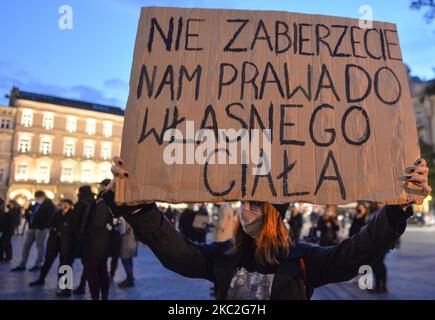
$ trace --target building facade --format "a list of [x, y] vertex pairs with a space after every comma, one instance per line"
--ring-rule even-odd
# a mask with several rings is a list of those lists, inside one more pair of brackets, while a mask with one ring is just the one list
[[[435, 79], [429, 80], [422, 80], [417, 77], [413, 77], [409, 76], [409, 80], [410, 88], [416, 120], [416, 124], [420, 140], [433, 150], [435, 150], [435, 96], [430, 88], [435, 86]], [[432, 194], [426, 198], [421, 206], [416, 206], [414, 210], [425, 213], [429, 213], [433, 216], [435, 216], [434, 205], [432, 198]], [[430, 167], [434, 165], [434, 163], [429, 163]], [[425, 159], [429, 161], [432, 159]], [[431, 218], [433, 219], [435, 222], [435, 218]]]
[[5, 106], [0, 106], [0, 196], [3, 200], [6, 198], [10, 173], [10, 164], [12, 157], [12, 143], [14, 135], [15, 117], [16, 113], [16, 109]]
[[414, 107], [416, 118], [417, 126], [419, 133], [420, 138], [428, 145], [435, 146], [435, 95], [429, 95], [427, 96], [417, 96], [413, 97]]
[[63, 198], [68, 198], [74, 201], [79, 187], [85, 184], [92, 185], [96, 191], [97, 183], [106, 178], [113, 178], [110, 169], [112, 156], [120, 154], [123, 120], [123, 110], [119, 108], [60, 98], [21, 91], [15, 87], [10, 94], [10, 104], [9, 109], [15, 110], [15, 123], [11, 145], [11, 157], [7, 196], [24, 204], [33, 199], [33, 195], [36, 190], [43, 190], [51, 198], [57, 201]]

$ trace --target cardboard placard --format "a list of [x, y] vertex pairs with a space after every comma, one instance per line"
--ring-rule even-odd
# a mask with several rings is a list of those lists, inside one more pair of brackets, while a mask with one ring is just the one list
[[117, 181], [116, 198], [118, 203], [134, 204], [151, 200], [170, 202], [211, 202], [241, 199], [262, 201], [305, 202], [321, 204], [343, 204], [358, 200], [378, 201], [390, 204], [404, 203], [410, 200], [422, 201], [422, 194], [398, 179], [420, 155], [414, 113], [395, 24], [374, 21], [372, 29], [359, 28], [358, 20], [345, 18], [271, 11], [249, 11], [144, 7], [141, 12], [132, 67], [128, 103], [125, 114], [121, 156], [130, 175], [128, 179]]

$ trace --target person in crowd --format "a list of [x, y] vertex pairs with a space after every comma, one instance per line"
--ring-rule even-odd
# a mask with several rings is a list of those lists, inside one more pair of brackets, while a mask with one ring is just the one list
[[128, 224], [124, 218], [120, 218], [121, 224], [121, 240], [120, 253], [119, 255], [126, 274], [126, 279], [119, 283], [118, 286], [120, 288], [129, 288], [134, 287], [133, 261], [133, 260], [137, 255], [137, 243], [132, 227]]
[[26, 232], [22, 252], [22, 257], [20, 263], [14, 268], [10, 270], [14, 272], [25, 271], [27, 262], [32, 245], [36, 242], [37, 256], [34, 266], [28, 270], [31, 271], [39, 271], [42, 266], [45, 253], [45, 244], [49, 231], [49, 222], [55, 213], [56, 212], [56, 208], [52, 201], [47, 197], [44, 191], [35, 191], [35, 204], [31, 207], [32, 215], [30, 219], [29, 228]]
[[[352, 237], [353, 235], [357, 233], [367, 224], [369, 215], [367, 206], [362, 202], [358, 202], [355, 208], [355, 213], [352, 217], [352, 220], [351, 225], [349, 231], [348, 237]], [[359, 278], [358, 276], [353, 279], [352, 283], [358, 283]]]
[[194, 241], [201, 243], [205, 242], [207, 233], [209, 226], [209, 218], [208, 211], [207, 211], [205, 203], [201, 203], [203, 204], [200, 204], [199, 208], [195, 213], [193, 221], [193, 231]]
[[32, 204], [25, 210], [24, 211], [23, 217], [24, 219], [20, 234], [18, 235], [23, 236], [24, 236], [26, 230], [28, 230], [32, 216], [32, 209], [34, 205], [35, 204]]
[[320, 212], [318, 208], [314, 208], [310, 215], [309, 220], [311, 224], [317, 226], [318, 221], [320, 218]]
[[16, 216], [14, 211], [10, 209], [7, 212], [5, 206], [5, 201], [0, 198], [0, 263], [10, 263], [12, 259], [13, 255], [12, 241], [12, 237], [14, 233], [16, 225]]
[[[234, 237], [230, 241], [198, 244], [190, 241], [176, 231], [152, 202], [134, 206], [116, 206], [114, 199], [113, 182], [103, 196], [114, 216], [123, 216], [132, 227], [138, 239], [148, 245], [165, 267], [184, 276], [205, 279], [215, 283], [216, 299], [309, 299], [315, 288], [331, 283], [350, 280], [356, 275], [361, 265], [369, 264], [381, 256], [382, 250], [393, 249], [396, 239], [405, 231], [407, 219], [413, 214], [411, 203], [385, 206], [358, 233], [334, 246], [324, 247], [295, 241], [291, 238], [284, 225], [283, 218], [288, 206], [263, 202], [245, 201], [240, 212]], [[427, 183], [428, 168], [424, 159], [419, 159], [411, 166], [413, 174], [406, 173], [402, 179], [418, 188], [423, 196], [430, 194], [431, 189]], [[117, 179], [128, 179], [129, 174], [122, 159], [116, 157], [112, 172]]]
[[74, 291], [73, 289], [73, 294], [80, 295], [84, 295], [85, 293], [86, 283], [87, 279], [86, 274], [86, 269], [84, 265], [84, 261], [82, 257], [83, 249], [85, 243], [84, 239], [86, 228], [88, 224], [88, 220], [92, 210], [95, 210], [96, 203], [95, 202], [95, 195], [92, 191], [90, 186], [85, 185], [80, 187], [78, 193], [78, 199], [74, 206], [74, 211], [77, 217], [79, 222], [77, 230], [77, 241], [75, 251], [75, 258], [81, 258], [81, 260], [83, 267], [79, 285]]
[[21, 223], [22, 209], [18, 202], [14, 200], [10, 200], [8, 204], [7, 205], [7, 209], [13, 217], [14, 227], [14, 234], [18, 235], [19, 233], [19, 227]]
[[173, 207], [172, 208], [172, 209], [174, 213], [175, 222], [174, 223], [175, 228], [178, 230], [179, 224], [179, 220], [181, 212], [177, 208]]
[[369, 205], [368, 209], [369, 213], [369, 217], [370, 216], [377, 213], [381, 208], [381, 204], [377, 202], [370, 202]]
[[300, 238], [303, 225], [303, 215], [298, 209], [295, 205], [291, 209], [291, 213], [290, 217], [289, 222], [290, 229], [293, 234], [295, 241], [299, 241]]
[[96, 202], [94, 193], [92, 193], [90, 186], [83, 186], [79, 188], [78, 202], [75, 206], [82, 216], [80, 224], [81, 225], [80, 232], [80, 255], [84, 269], [79, 287], [75, 290], [75, 294], [84, 292], [85, 283], [87, 282], [93, 300], [108, 300], [110, 281], [107, 265], [107, 259], [109, 255], [111, 234], [110, 233], [110, 228], [112, 217], [107, 208], [106, 204], [101, 197], [101, 193], [106, 187], [111, 180], [105, 179], [100, 184], [100, 191]]
[[218, 207], [217, 214], [217, 219], [215, 224], [215, 228], [214, 241], [217, 242], [222, 242], [232, 238], [235, 222], [234, 213], [229, 203], [225, 202], [220, 202], [215, 205]]
[[193, 228], [193, 222], [195, 217], [195, 213], [194, 209], [193, 204], [188, 204], [188, 206], [181, 214], [179, 220], [179, 229], [182, 234], [187, 238], [193, 241], [195, 241], [196, 237], [195, 236], [195, 232]]
[[318, 222], [317, 228], [320, 232], [320, 237], [319, 244], [322, 246], [327, 246], [336, 245], [338, 241], [338, 237], [337, 233], [339, 229], [336, 212], [335, 206], [331, 205], [326, 205], [324, 213], [320, 218]]
[[176, 214], [172, 207], [171, 206], [167, 206], [169, 207], [164, 211], [165, 216], [171, 224], [175, 226], [176, 220]]
[[[215, 242], [221, 242], [226, 241], [232, 238], [234, 230], [235, 225], [235, 221], [234, 212], [231, 207], [229, 203], [225, 202], [220, 202], [215, 204], [217, 208], [217, 219], [214, 228], [215, 228], [214, 239]], [[215, 292], [215, 288], [213, 285], [210, 289], [210, 296], [214, 296]]]
[[367, 208], [363, 202], [359, 202], [355, 208], [356, 212], [355, 216], [353, 218], [351, 226], [349, 230], [349, 237], [350, 237], [357, 233], [361, 230], [361, 228], [367, 224], [369, 216]]
[[[53, 217], [50, 222], [50, 230], [48, 238], [44, 264], [41, 269], [39, 278], [34, 281], [29, 283], [30, 286], [41, 286], [45, 284], [45, 280], [56, 258], [59, 256], [59, 266], [66, 265], [72, 266], [73, 260], [74, 259], [72, 250], [73, 246], [72, 240], [74, 236], [74, 232], [77, 224], [77, 220], [73, 208], [73, 202], [69, 199], [62, 199], [60, 203], [60, 208]], [[65, 296], [67, 297], [71, 295], [71, 290], [65, 289], [57, 292], [57, 296]]]
[[[388, 293], [387, 278], [387, 268], [385, 264], [385, 260], [387, 253], [388, 255], [389, 250], [384, 249], [374, 261], [371, 265], [372, 267], [375, 280], [375, 287], [368, 292], [375, 293]], [[369, 206], [370, 217], [376, 216], [381, 209], [380, 203], [372, 202]], [[396, 246], [397, 242], [400, 238], [400, 236], [395, 239], [394, 247]]]
[[304, 240], [305, 241], [312, 243], [318, 243], [319, 241], [318, 232], [317, 226], [320, 218], [320, 214], [318, 210], [318, 208], [314, 208], [314, 209], [309, 215], [309, 221], [310, 225], [308, 234]]
[[109, 248], [110, 266], [109, 273], [111, 282], [115, 277], [118, 266], [119, 259], [121, 247], [121, 221], [117, 218], [113, 218], [111, 224], [109, 228], [110, 232], [110, 244]]

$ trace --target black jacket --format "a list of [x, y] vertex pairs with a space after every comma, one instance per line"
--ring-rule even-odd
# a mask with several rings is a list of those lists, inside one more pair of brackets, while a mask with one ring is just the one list
[[0, 233], [9, 234], [7, 235], [12, 235], [14, 232], [16, 224], [15, 223], [15, 218], [11, 211], [5, 212], [4, 210], [0, 210]]
[[65, 240], [66, 241], [70, 241], [75, 239], [77, 232], [79, 222], [79, 218], [76, 213], [72, 208], [70, 211], [65, 214], [62, 215], [61, 224], [56, 227], [56, 231], [57, 231], [60, 238]]
[[35, 206], [33, 206], [31, 221], [29, 228], [32, 229], [45, 229], [49, 228], [49, 223], [56, 211], [56, 207], [50, 199], [46, 198], [42, 203], [39, 209], [35, 214], [34, 209], [35, 211]]
[[180, 232], [188, 238], [190, 239], [194, 239], [194, 234], [193, 223], [195, 215], [195, 213], [192, 209], [188, 208], [186, 208], [181, 214], [179, 220], [179, 228]]
[[60, 253], [61, 264], [71, 264], [73, 260], [75, 253], [74, 249], [76, 244], [73, 240], [72, 227], [75, 221], [73, 209], [65, 214], [62, 213], [62, 210], [57, 210], [53, 216], [49, 223], [50, 231], [49, 236], [47, 240], [47, 250], [54, 250]]
[[295, 216], [292, 214], [289, 220], [289, 223], [291, 230], [296, 238], [299, 239], [302, 227], [303, 227], [303, 216], [300, 212]]
[[99, 198], [96, 202], [90, 204], [89, 210], [83, 232], [81, 252], [81, 258], [88, 261], [98, 261], [106, 258], [110, 255], [111, 233], [107, 228], [107, 225], [112, 223], [112, 216], [108, 210], [106, 204], [103, 199]]
[[12, 223], [14, 224], [14, 228], [16, 228], [20, 225], [21, 219], [21, 207], [14, 207], [10, 209], [8, 213], [11, 215], [12, 215]]
[[57, 210], [53, 216], [49, 223], [50, 231], [56, 233], [58, 237], [62, 237], [66, 239], [70, 239], [74, 237], [77, 231], [78, 225], [78, 221], [76, 212], [72, 209], [64, 215], [61, 210]]
[[[396, 241], [406, 228], [406, 220], [412, 213], [412, 208], [408, 209], [406, 213], [398, 206], [385, 206], [359, 233], [335, 246], [325, 247], [304, 243], [298, 243], [290, 252], [289, 256], [277, 268], [272, 286], [271, 299], [303, 299], [310, 298], [314, 288], [330, 283], [345, 281], [352, 279], [357, 273], [360, 265], [368, 265], [387, 250], [392, 249]], [[229, 252], [232, 246], [231, 240], [222, 243], [202, 244], [194, 243], [175, 230], [154, 204], [144, 206], [140, 212], [126, 217], [128, 223], [132, 226], [137, 237], [142, 242], [147, 244], [165, 267], [186, 277], [207, 279], [215, 284], [216, 299], [225, 299], [232, 278], [237, 268], [241, 257], [234, 255]], [[300, 265], [301, 257], [304, 261], [306, 273], [306, 282], [303, 281], [303, 273]]]
[[317, 230], [319, 230], [321, 234], [320, 233], [320, 237], [319, 244], [322, 246], [327, 246], [334, 245], [338, 242], [338, 237], [337, 233], [339, 229], [338, 223], [336, 218], [334, 217], [322, 216], [318, 221]]
[[353, 236], [355, 234], [360, 231], [362, 227], [366, 224], [366, 216], [360, 217], [355, 216], [352, 222], [351, 226], [349, 230], [349, 237]]
[[95, 211], [95, 200], [89, 196], [85, 198], [79, 198], [77, 202], [74, 204], [73, 211], [75, 219], [74, 226], [74, 236], [73, 240], [75, 243], [75, 257], [81, 257], [83, 253], [85, 245], [86, 231], [91, 216], [93, 211]]
[[62, 211], [58, 209], [57, 209], [49, 221], [49, 225], [50, 231], [52, 231], [56, 232], [63, 222], [63, 218]]

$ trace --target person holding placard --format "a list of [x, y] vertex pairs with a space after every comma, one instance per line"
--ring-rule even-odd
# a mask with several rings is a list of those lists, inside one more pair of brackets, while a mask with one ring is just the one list
[[[413, 213], [411, 202], [404, 205], [386, 205], [377, 214], [372, 216], [367, 225], [354, 235], [335, 246], [323, 247], [296, 241], [290, 237], [284, 225], [283, 219], [289, 205], [264, 202], [245, 201], [239, 214], [233, 238], [227, 241], [208, 244], [194, 243], [175, 230], [153, 203], [131, 206], [117, 206], [114, 201], [114, 179], [103, 196], [112, 214], [116, 216], [123, 216], [132, 227], [138, 239], [148, 245], [165, 267], [186, 277], [207, 279], [215, 284], [215, 295], [217, 299], [310, 299], [315, 288], [331, 283], [350, 280], [357, 274], [360, 267], [371, 263], [380, 257], [385, 251], [393, 248], [397, 239], [405, 231], [406, 221]], [[401, 179], [419, 188], [423, 194], [427, 195], [432, 191], [428, 184], [428, 168], [425, 160], [420, 159], [405, 170], [406, 174]], [[118, 179], [127, 179], [130, 175], [125, 169], [123, 160], [117, 157], [111, 171]]]

